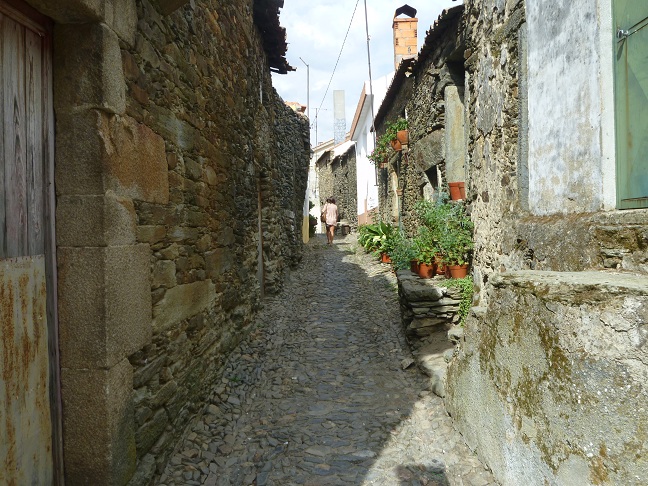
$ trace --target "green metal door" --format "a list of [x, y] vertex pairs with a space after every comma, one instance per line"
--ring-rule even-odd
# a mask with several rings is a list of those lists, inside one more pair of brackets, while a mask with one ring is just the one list
[[617, 158], [617, 205], [619, 209], [640, 208], [648, 207], [648, 27], [648, 2], [633, 0], [613, 0], [615, 28], [615, 95]]

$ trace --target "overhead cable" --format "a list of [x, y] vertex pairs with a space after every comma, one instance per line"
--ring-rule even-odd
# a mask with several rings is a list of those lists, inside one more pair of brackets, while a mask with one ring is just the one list
[[329, 90], [341, 56], [354, 18], [359, 2], [359, 0], [357, 0], [354, 9], [347, 31], [344, 38], [343, 42], [330, 79], [323, 98], [319, 107], [318, 110], [319, 111], [323, 105], [324, 102]]

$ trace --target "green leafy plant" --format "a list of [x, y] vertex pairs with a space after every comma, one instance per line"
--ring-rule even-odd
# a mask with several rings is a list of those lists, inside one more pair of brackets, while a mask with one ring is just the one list
[[[420, 246], [426, 245], [442, 257], [443, 263], [451, 265], [460, 265], [468, 263], [474, 246], [472, 235], [474, 226], [470, 218], [466, 213], [464, 205], [458, 202], [450, 202], [447, 194], [443, 192], [436, 201], [420, 201], [415, 205], [414, 212], [419, 223], [419, 228], [417, 237], [420, 241]], [[426, 263], [429, 258], [419, 260]]]
[[468, 263], [474, 246], [473, 237], [472, 239], [474, 225], [469, 216], [466, 214], [464, 205], [459, 202], [454, 204], [450, 204], [451, 208], [447, 214], [444, 228], [440, 235], [439, 242], [439, 247], [445, 263], [449, 265], [462, 265]]
[[397, 120], [390, 122], [385, 125], [385, 133], [376, 139], [376, 146], [368, 158], [376, 164], [382, 163], [389, 155], [391, 148], [390, 142], [395, 139], [398, 131], [408, 129], [408, 123], [406, 119], [402, 118], [398, 118]]
[[359, 226], [359, 232], [358, 243], [368, 252], [383, 252], [388, 253], [393, 247], [393, 240], [398, 231], [391, 223], [381, 222]]
[[453, 287], [461, 290], [461, 297], [458, 314], [459, 316], [459, 323], [462, 327], [464, 324], [471, 306], [474, 289], [473, 281], [471, 276], [466, 276], [465, 278], [459, 279], [451, 279], [446, 281], [445, 284], [448, 287]]
[[413, 240], [407, 237], [401, 232], [397, 232], [392, 241], [392, 248], [389, 254], [394, 268], [398, 270], [409, 268], [411, 260], [415, 258], [416, 253], [415, 252]]
[[418, 228], [417, 234], [413, 239], [413, 249], [414, 257], [418, 262], [430, 265], [434, 262], [436, 254], [439, 252], [438, 247], [438, 243], [435, 238], [433, 232], [427, 226], [422, 226]]

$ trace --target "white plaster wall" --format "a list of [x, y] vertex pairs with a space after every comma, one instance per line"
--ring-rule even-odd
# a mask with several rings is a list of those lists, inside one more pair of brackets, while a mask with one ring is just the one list
[[568, 1], [538, 0], [526, 2], [528, 37], [528, 88], [529, 194], [529, 209], [536, 214], [550, 214], [593, 211], [613, 207], [614, 168], [614, 131], [612, 105], [611, 23], [608, 3], [604, 0], [574, 0]]
[[[371, 104], [366, 103], [359, 117], [357, 128], [351, 139], [356, 141], [357, 190], [357, 215], [365, 213], [365, 200], [367, 203], [367, 210], [378, 207], [378, 190], [375, 166], [368, 158], [375, 146], [373, 133], [371, 132], [372, 120]], [[372, 81], [373, 103], [374, 107], [373, 114], [377, 113], [395, 73], [392, 73]], [[365, 84], [365, 93], [370, 93], [368, 80]]]
[[358, 129], [359, 135], [357, 139], [356, 150], [357, 184], [357, 215], [365, 213], [365, 200], [367, 203], [367, 210], [374, 208], [378, 206], [378, 189], [376, 183], [375, 166], [367, 157], [374, 149], [373, 135], [370, 131], [371, 123], [370, 109], [369, 116], [360, 120]]

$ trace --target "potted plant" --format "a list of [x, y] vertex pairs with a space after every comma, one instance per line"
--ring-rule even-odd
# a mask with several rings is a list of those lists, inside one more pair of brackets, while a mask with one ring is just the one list
[[465, 182], [449, 182], [448, 185], [451, 199], [456, 201], [461, 200], [465, 200], [466, 197], [465, 192]]
[[398, 270], [405, 269], [411, 266], [411, 262], [415, 256], [412, 239], [406, 237], [400, 230], [396, 230], [392, 237], [388, 239], [387, 245], [390, 258], [395, 269]]
[[450, 209], [447, 214], [445, 225], [439, 237], [439, 245], [440, 251], [443, 256], [443, 261], [448, 267], [453, 278], [464, 278], [467, 274], [468, 264], [474, 245], [472, 237], [474, 225], [469, 217], [466, 213], [463, 204], [451, 204]]
[[398, 118], [398, 119], [386, 125], [384, 137], [388, 138], [390, 144], [395, 151], [401, 151], [403, 144], [409, 144], [409, 138], [407, 129], [408, 127], [408, 123], [406, 119], [402, 118]]
[[423, 226], [418, 229], [417, 234], [413, 241], [414, 255], [418, 263], [418, 275], [422, 278], [432, 278], [436, 273], [436, 265], [435, 256], [438, 251], [437, 243], [433, 232], [427, 227]]
[[369, 158], [373, 163], [381, 166], [389, 156], [389, 150], [390, 146], [397, 151], [401, 151], [403, 142], [399, 141], [399, 132], [401, 132], [400, 138], [408, 143], [408, 135], [407, 131], [408, 123], [406, 119], [402, 118], [398, 118], [396, 121], [388, 122], [385, 126], [385, 133], [376, 139], [376, 146], [373, 151], [369, 156]]

